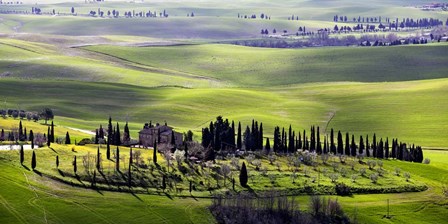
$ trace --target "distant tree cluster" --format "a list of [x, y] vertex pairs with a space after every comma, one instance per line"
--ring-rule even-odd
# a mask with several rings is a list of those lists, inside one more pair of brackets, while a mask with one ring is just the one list
[[[136, 17], [141, 18], [154, 18], [158, 17], [162, 18], [166, 18], [170, 15], [165, 11], [167, 10], [163, 10], [163, 12], [151, 11], [152, 10], [144, 11], [139, 11], [133, 10], [131, 11], [125, 11], [124, 13], [124, 17], [127, 18], [132, 18]], [[100, 9], [99, 7], [97, 10], [91, 10], [89, 14], [89, 16], [91, 16], [96, 17], [94, 16], [102, 17], [117, 18], [120, 16], [120, 12], [118, 10], [112, 9], [114, 10], [109, 10], [106, 12]], [[74, 13], [74, 8], [72, 8], [71, 12]]]
[[248, 15], [243, 15], [239, 13], [238, 14], [238, 18], [247, 19], [257, 19], [257, 18], [261, 19], [270, 20], [271, 18], [271, 17], [264, 13], [261, 13], [259, 17], [258, 18], [256, 14]]

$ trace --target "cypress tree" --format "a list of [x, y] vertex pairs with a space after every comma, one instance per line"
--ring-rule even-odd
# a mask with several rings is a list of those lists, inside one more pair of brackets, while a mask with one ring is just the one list
[[242, 187], [247, 187], [248, 177], [247, 171], [246, 167], [245, 162], [243, 162], [239, 177], [240, 183]]
[[242, 136], [241, 129], [241, 124], [239, 121], [238, 125], [237, 138], [237, 147], [238, 149], [242, 149], [242, 138], [241, 134]]
[[24, 141], [27, 141], [28, 140], [27, 135], [27, 130], [25, 126], [24, 130], [24, 134], [23, 132], [24, 137], [23, 135]]
[[106, 156], [109, 161], [110, 159], [110, 142], [108, 139], [107, 143]]
[[324, 139], [324, 143], [323, 154], [327, 154], [328, 152], [327, 143], [327, 139], [325, 135]]
[[189, 192], [191, 195], [192, 189], [192, 182], [190, 179], [189, 184]]
[[120, 169], [119, 165], [120, 161], [119, 151], [119, 147], [117, 145], [116, 154], [116, 170], [119, 171]]
[[132, 153], [132, 146], [130, 149], [130, 155], [129, 162], [129, 166], [130, 168], [133, 162]]
[[307, 131], [303, 130], [303, 150], [307, 150], [308, 149], [307, 144], [306, 132]]
[[133, 161], [132, 158], [132, 148], [130, 148], [130, 156], [129, 161], [128, 176], [128, 186], [131, 187], [132, 183], [132, 175], [131, 170]]
[[364, 144], [362, 135], [360, 135], [359, 151], [359, 154], [362, 155], [363, 155], [365, 147]]
[[104, 139], [104, 133], [101, 123], [100, 126], [98, 133], [99, 136], [98, 137], [102, 139]]
[[231, 130], [230, 130], [231, 132], [230, 137], [231, 145], [233, 146], [237, 145], [235, 143], [235, 130], [234, 121], [232, 120], [231, 126]]
[[54, 143], [55, 142], [54, 129], [54, 124], [52, 120], [51, 127], [51, 136], [50, 140], [51, 138], [51, 143]]
[[48, 127], [47, 134], [47, 146], [50, 147], [51, 143], [50, 127]]
[[378, 143], [377, 154], [377, 158], [382, 158], [380, 159], [384, 158], [383, 142], [381, 137], [379, 144]]
[[377, 145], [376, 138], [376, 134], [374, 133], [372, 142], [373, 156], [374, 157], [376, 158], [377, 156]]
[[31, 141], [31, 148], [34, 149], [34, 135], [32, 130], [30, 130], [29, 140]]
[[70, 136], [68, 131], [67, 131], [65, 139], [65, 144], [71, 144]]
[[337, 146], [337, 153], [341, 155], [343, 155], [344, 151], [343, 153], [343, 140], [342, 135], [340, 131], [338, 131]]
[[320, 140], [320, 134], [319, 125], [317, 128], [316, 140], [317, 139], [316, 141], [317, 145], [317, 149], [316, 149], [318, 154], [322, 154], [322, 148]]
[[36, 157], [35, 152], [33, 149], [32, 157], [31, 166], [34, 171], [37, 165]]
[[100, 150], [98, 146], [97, 151], [97, 158], [96, 163], [97, 161], [96, 165], [96, 167], [100, 172], [101, 165]]
[[19, 136], [18, 136], [20, 141], [23, 141], [23, 132], [22, 123], [20, 119], [19, 124]]
[[162, 180], [162, 186], [163, 192], [166, 188], [166, 179], [165, 175], [163, 175]]
[[109, 117], [108, 128], [108, 142], [114, 143], [113, 142], [113, 132], [112, 121], [111, 117]]
[[336, 147], [334, 141], [334, 131], [332, 127], [330, 135], [330, 148], [331, 154], [332, 152], [335, 156], [336, 154]]
[[56, 156], [56, 166], [58, 169], [59, 165], [59, 158], [57, 154]]
[[352, 139], [350, 147], [351, 151], [351, 156], [355, 157], [356, 155], [356, 149], [357, 147], [355, 142], [354, 135], [352, 135]]
[[389, 149], [389, 143], [388, 138], [386, 138], [385, 147], [385, 158], [388, 159], [389, 157], [389, 152], [390, 154]]
[[370, 149], [369, 138], [367, 134], [366, 139], [366, 156], [369, 157], [370, 157]]
[[298, 135], [298, 143], [297, 147], [298, 149], [302, 149], [303, 148], [302, 144], [302, 140], [301, 135], [299, 130]]
[[398, 158], [397, 157], [396, 151], [397, 147], [395, 139], [392, 139], [392, 148], [391, 157], [394, 159]]
[[314, 152], [316, 148], [315, 145], [316, 147], [315, 136], [315, 131], [314, 126], [311, 126], [310, 144], [310, 151], [313, 152]]
[[158, 133], [157, 139], [157, 143], [160, 144], [161, 140], [161, 136], [160, 129], [157, 129], [157, 135]]
[[258, 138], [259, 142], [259, 148], [262, 149], [263, 149], [263, 125], [261, 121], [259, 129], [259, 134]]
[[95, 144], [98, 144], [99, 142], [99, 132], [97, 128], [95, 131]]
[[77, 158], [78, 157], [74, 156], [73, 167], [75, 175], [76, 175], [77, 171]]
[[158, 143], [154, 142], [154, 146], [153, 149], [154, 147], [153, 154], [153, 160], [154, 164], [157, 164], [157, 144]]
[[130, 133], [128, 125], [128, 123], [127, 121], [124, 128], [123, 141], [125, 142], [129, 142], [130, 140]]
[[279, 126], [275, 127], [274, 132], [274, 137], [273, 148], [274, 152], [278, 152], [279, 148], [280, 136], [279, 131], [279, 127], [277, 127]]
[[20, 152], [20, 164], [23, 165], [24, 159], [24, 152], [23, 145], [21, 145]]
[[351, 152], [350, 154], [350, 141], [349, 134], [350, 133], [346, 132], [345, 143], [345, 154], [346, 156], [350, 156]]
[[265, 148], [268, 153], [269, 153], [269, 152], [271, 149], [270, 145], [270, 141], [268, 137], [266, 140]]
[[120, 130], [119, 125], [117, 121], [117, 127], [115, 135], [115, 145], [121, 145], [121, 143]]

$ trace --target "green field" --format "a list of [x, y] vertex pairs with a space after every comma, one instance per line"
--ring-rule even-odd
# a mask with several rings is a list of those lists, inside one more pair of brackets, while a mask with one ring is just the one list
[[[274, 188], [287, 193], [299, 201], [301, 210], [308, 210], [309, 195], [295, 195], [307, 186], [313, 186], [317, 192], [332, 193], [334, 184], [324, 172], [340, 173], [343, 168], [349, 174], [337, 180], [361, 191], [376, 189], [400, 189], [408, 192], [383, 194], [356, 194], [337, 198], [351, 219], [358, 219], [359, 223], [445, 223], [448, 218], [448, 196], [442, 193], [448, 184], [448, 148], [448, 45], [444, 43], [390, 47], [328, 47], [293, 49], [254, 48], [224, 44], [232, 41], [261, 40], [260, 29], [295, 32], [299, 26], [306, 26], [309, 31], [334, 27], [333, 16], [337, 14], [351, 18], [361, 16], [391, 18], [436, 18], [446, 22], [448, 11], [424, 11], [414, 7], [429, 3], [423, 0], [403, 1], [376, 0], [370, 3], [345, 0], [337, 1], [319, 0], [251, 1], [174, 1], [127, 2], [114, 0], [100, 3], [69, 2], [63, 0], [24, 1], [23, 5], [0, 5], [0, 10], [29, 10], [38, 6], [45, 12], [53, 11], [67, 14], [73, 5], [79, 15], [32, 15], [0, 14], [0, 109], [20, 109], [39, 112], [47, 106], [54, 110], [55, 137], [64, 137], [68, 131], [74, 141], [92, 137], [87, 133], [95, 130], [101, 124], [105, 127], [109, 116], [123, 128], [128, 120], [132, 138], [137, 139], [144, 122], [166, 122], [182, 133], [192, 129], [196, 141], [201, 141], [201, 130], [219, 115], [249, 127], [253, 119], [263, 123], [265, 138], [272, 138], [275, 126], [292, 127], [297, 133], [314, 125], [320, 126], [321, 140], [332, 128], [355, 135], [356, 142], [360, 136], [376, 134], [377, 139], [396, 138], [400, 141], [423, 146], [425, 158], [430, 159], [430, 164], [419, 164], [383, 159], [385, 175], [374, 185], [368, 177], [359, 177], [354, 184], [350, 177], [367, 167], [350, 158], [347, 164], [339, 164], [337, 171], [330, 165], [340, 160], [334, 156], [327, 165], [321, 161], [316, 168], [302, 164], [298, 171], [299, 179], [292, 183], [287, 157], [278, 156], [281, 172], [263, 156], [259, 157], [262, 169], [268, 170], [266, 176], [245, 158], [250, 175], [249, 184], [256, 193]], [[0, 223], [216, 223], [207, 208], [210, 203], [208, 187], [220, 186], [213, 190], [221, 193], [231, 189], [230, 178], [225, 185], [215, 169], [232, 160], [217, 160], [212, 169], [200, 169], [193, 175], [185, 175], [177, 168], [168, 172], [165, 159], [159, 154], [160, 169], [156, 169], [151, 159], [154, 151], [139, 149], [148, 168], [134, 168], [134, 183], [148, 181], [153, 184], [147, 188], [137, 185], [131, 189], [109, 185], [107, 180], [125, 185], [129, 148], [121, 147], [123, 176], [113, 172], [113, 160], [102, 161], [104, 174], [97, 190], [90, 189], [91, 177], [82, 165], [82, 157], [96, 154], [97, 145], [80, 146], [52, 144], [52, 148], [44, 147], [36, 150], [40, 174], [29, 170], [31, 151], [25, 150], [25, 167], [20, 166], [18, 151], [0, 150]], [[81, 15], [97, 9], [106, 10], [120, 9], [120, 16], [126, 11], [168, 10], [169, 18], [100, 18]], [[176, 184], [184, 192], [164, 191], [155, 187], [162, 175], [179, 174], [183, 179]], [[42, 122], [23, 121], [23, 126], [35, 133], [46, 133], [48, 126]], [[0, 118], [0, 128], [7, 132], [18, 127], [19, 119]], [[396, 34], [401, 37], [419, 36], [430, 29], [382, 33], [378, 35]], [[237, 19], [237, 13], [250, 15], [264, 13], [272, 16], [271, 20]], [[74, 175], [71, 161], [76, 154], [78, 161], [78, 180]], [[199, 186], [191, 195], [188, 191], [189, 180], [194, 180]], [[60, 157], [61, 164], [59, 172], [54, 164], [56, 154]], [[390, 203], [391, 219], [383, 217], [387, 214], [387, 199]], [[287, 21], [290, 15], [299, 16], [299, 21]], [[410, 182], [404, 179], [403, 172], [411, 173]], [[409, 192], [409, 188], [428, 189], [421, 192]], [[356, 33], [357, 38], [378, 33]], [[396, 168], [401, 168], [401, 176], [393, 175]], [[238, 175], [238, 170], [232, 167], [232, 176]], [[185, 15], [192, 12], [196, 13], [194, 19]], [[243, 190], [237, 182], [236, 191]]]

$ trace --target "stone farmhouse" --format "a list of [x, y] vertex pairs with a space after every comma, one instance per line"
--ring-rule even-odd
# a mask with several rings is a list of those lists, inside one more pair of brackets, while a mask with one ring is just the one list
[[[159, 142], [158, 144], [169, 144], [173, 141], [172, 140], [173, 135], [174, 137], [175, 146], [179, 146], [183, 144], [183, 137], [182, 133], [181, 133], [174, 131], [172, 127], [165, 125], [159, 125], [158, 122], [155, 126], [146, 123], [143, 128], [139, 133], [139, 143], [141, 146], [148, 147], [152, 147], [154, 146], [154, 142]], [[160, 141], [159, 140], [160, 137]]]

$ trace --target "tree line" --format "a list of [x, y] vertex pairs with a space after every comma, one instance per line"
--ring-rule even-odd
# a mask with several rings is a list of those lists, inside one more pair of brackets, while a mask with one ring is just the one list
[[328, 154], [358, 157], [373, 157], [381, 159], [396, 159], [406, 161], [422, 163], [423, 159], [423, 151], [421, 147], [401, 142], [396, 138], [392, 138], [389, 142], [389, 137], [377, 139], [376, 134], [369, 140], [369, 135], [365, 136], [360, 136], [357, 140], [353, 134], [345, 133], [345, 140], [342, 132], [338, 131], [336, 137], [333, 127], [330, 132], [330, 136], [321, 135], [319, 126], [311, 126], [309, 134], [306, 130], [295, 132], [290, 124], [289, 129], [281, 128], [278, 126], [274, 128], [273, 141], [268, 138], [264, 139], [263, 128], [263, 123], [253, 120], [251, 127], [247, 126], [242, 134], [241, 122], [238, 122], [238, 128], [235, 135], [234, 121], [230, 122], [219, 115], [215, 122], [210, 122], [210, 126], [202, 129], [202, 146], [217, 151], [234, 151], [238, 149], [244, 149], [248, 151], [258, 151], [265, 150], [267, 154], [270, 152], [288, 154], [301, 150], [319, 154]]

